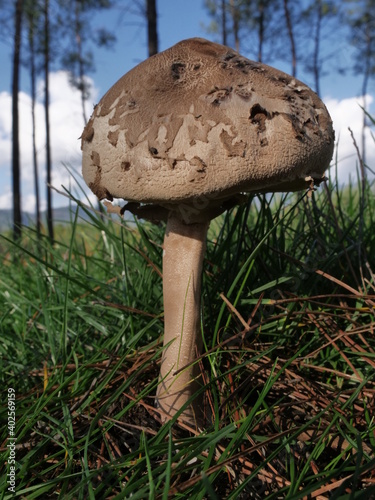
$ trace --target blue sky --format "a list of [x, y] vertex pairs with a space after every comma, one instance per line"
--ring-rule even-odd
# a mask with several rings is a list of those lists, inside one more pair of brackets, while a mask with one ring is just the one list
[[[141, 16], [129, 12], [125, 5], [131, 1], [124, 1], [123, 5], [109, 11], [102, 11], [94, 16], [93, 27], [104, 27], [114, 33], [117, 38], [117, 42], [113, 50], [98, 49], [95, 54], [96, 72], [92, 75], [96, 85], [103, 94], [114, 82], [135, 65], [147, 57], [146, 26]], [[203, 6], [203, 0], [159, 0], [158, 7], [158, 24], [160, 51], [169, 47], [183, 39], [198, 36], [205, 37], [220, 42], [220, 36], [209, 34], [205, 28], [209, 25], [211, 20]], [[361, 86], [361, 77], [357, 78], [350, 72], [343, 76], [329, 70], [341, 59], [341, 64], [350, 66], [352, 59], [352, 52], [342, 32], [335, 34], [330, 33], [330, 38], [323, 36], [322, 45], [322, 52], [326, 52], [328, 45], [336, 51], [336, 55], [324, 65], [326, 76], [322, 78], [322, 90], [325, 95], [341, 98], [359, 94]], [[2, 74], [0, 82], [0, 91], [10, 90], [11, 74], [12, 40], [0, 40], [0, 59], [2, 66]], [[281, 59], [271, 63], [286, 72], [290, 72], [289, 64]], [[298, 77], [312, 86], [311, 76], [303, 72], [303, 67], [299, 66], [299, 73]], [[243, 51], [244, 55], [250, 58], [255, 56], [247, 46], [245, 40]], [[28, 88], [28, 78], [25, 74], [22, 80], [24, 88]]]
[[[352, 53], [343, 35], [339, 33], [329, 33], [324, 37], [322, 50], [333, 49], [336, 55], [323, 66], [327, 73], [321, 82], [322, 96], [332, 116], [337, 134], [340, 138], [339, 149], [341, 175], [343, 180], [351, 170], [355, 176], [355, 152], [347, 129], [350, 125], [359, 143], [362, 119], [360, 107], [361, 78], [355, 78], [351, 72], [343, 76], [328, 70], [342, 64], [350, 66], [352, 62]], [[93, 106], [116, 80], [138, 63], [147, 58], [146, 25], [140, 16], [125, 13], [125, 5], [130, 2], [124, 2], [124, 7], [110, 12], [103, 12], [93, 18], [93, 25], [113, 31], [118, 39], [113, 50], [98, 50], [95, 54], [96, 72], [90, 75], [93, 87], [92, 101], [87, 108], [89, 115]], [[70, 87], [65, 72], [53, 71], [51, 75], [51, 130], [53, 146], [53, 184], [60, 190], [62, 185], [71, 189], [72, 181], [64, 164], [80, 172], [80, 158], [79, 139], [83, 126], [78, 93]], [[220, 41], [219, 37], [209, 35], [204, 27], [209, 25], [210, 21], [204, 9], [202, 0], [159, 0], [158, 9], [159, 50], [163, 50], [183, 39], [198, 36]], [[10, 166], [11, 150], [11, 99], [10, 95], [11, 77], [11, 40], [0, 40], [0, 60], [2, 71], [0, 82], [0, 208], [7, 208], [11, 206], [9, 195], [11, 188]], [[30, 105], [28, 74], [23, 70], [21, 79], [22, 91], [20, 98], [21, 111], [22, 179], [23, 209], [32, 211], [34, 204], [32, 171]], [[39, 81], [37, 115], [37, 138], [41, 177], [41, 190], [44, 199], [44, 125], [42, 101], [43, 82]], [[375, 156], [373, 144], [368, 130], [368, 160], [374, 170]], [[278, 59], [271, 64], [289, 73], [289, 63]], [[313, 86], [311, 75], [302, 72], [301, 66], [297, 77]], [[373, 111], [374, 104], [375, 82], [369, 88], [369, 102]], [[54, 206], [66, 205], [66, 200], [54, 194]], [[244, 48], [239, 50], [247, 57], [254, 57], [244, 41]]]
[[[93, 77], [96, 85], [102, 94], [122, 75], [147, 57], [146, 26], [141, 17], [132, 15], [126, 22], [126, 10], [120, 8], [115, 12], [104, 12], [96, 16], [98, 24], [114, 31], [118, 40], [113, 52], [103, 49], [96, 52], [96, 64], [97, 70]], [[220, 35], [209, 34], [207, 30], [211, 20], [203, 6], [203, 0], [159, 0], [158, 11], [159, 50], [162, 51], [183, 39], [197, 36], [207, 38], [220, 43]], [[340, 99], [360, 94], [362, 81], [360, 77], [356, 77], [349, 71], [344, 77], [329, 69], [337, 65], [350, 66], [353, 60], [352, 51], [346, 40], [344, 33], [329, 33], [329, 26], [327, 30], [327, 37], [323, 37], [322, 44], [322, 53], [326, 51], [328, 44], [330, 51], [333, 47], [337, 54], [323, 66], [325, 74], [322, 79], [322, 93], [326, 96], [335, 97]], [[298, 65], [298, 77], [311, 86], [313, 85], [312, 76], [303, 71], [303, 66]], [[288, 73], [292, 70], [288, 61], [283, 60], [271, 61], [271, 64]], [[242, 54], [250, 58], [255, 58], [255, 50], [251, 51], [244, 40]]]

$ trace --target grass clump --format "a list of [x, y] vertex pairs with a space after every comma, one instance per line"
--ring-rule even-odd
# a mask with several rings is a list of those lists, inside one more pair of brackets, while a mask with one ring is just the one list
[[[374, 232], [375, 202], [372, 183], [366, 182], [355, 189], [327, 185], [312, 195], [258, 197], [212, 221], [204, 267], [202, 326], [205, 348], [200, 360], [207, 425], [199, 434], [179, 423], [176, 417], [162, 426], [154, 402], [162, 349], [163, 317], [161, 267], [164, 226], [110, 220], [89, 210], [90, 222], [81, 222], [77, 208], [69, 225], [59, 227], [54, 247], [45, 239], [37, 243], [34, 230], [26, 229], [21, 245], [14, 245], [4, 236], [0, 241], [2, 256], [0, 282], [0, 372], [3, 402], [7, 402], [9, 387], [16, 391], [16, 496], [27, 498], [211, 498], [354, 498], [374, 494], [375, 406], [375, 316], [375, 236]], [[0, 498], [9, 498], [8, 407], [2, 406]]]

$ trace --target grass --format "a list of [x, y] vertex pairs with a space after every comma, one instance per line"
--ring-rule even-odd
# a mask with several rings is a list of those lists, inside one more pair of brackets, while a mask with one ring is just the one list
[[375, 498], [375, 278], [375, 202], [373, 185], [359, 179], [358, 184], [342, 188], [330, 182], [313, 194], [258, 197], [212, 221], [204, 267], [202, 326], [205, 350], [199, 362], [203, 373], [207, 426], [198, 434], [174, 419], [161, 426], [154, 402], [162, 347], [163, 319], [161, 264], [164, 226], [110, 220], [90, 211], [90, 222], [82, 223], [73, 207], [71, 224], [57, 228], [57, 240], [53, 248], [45, 238], [38, 244], [34, 230], [25, 228], [22, 243], [16, 246], [4, 234], [0, 241], [2, 255], [0, 281], [0, 372], [2, 392], [0, 468], [0, 498], [11, 498], [9, 472], [8, 388], [16, 390], [16, 496], [23, 498], [113, 498], [156, 499], [179, 498], [209, 499], [274, 498]]

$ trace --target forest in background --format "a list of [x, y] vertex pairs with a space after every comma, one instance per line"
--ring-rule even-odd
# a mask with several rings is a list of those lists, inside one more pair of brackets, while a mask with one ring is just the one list
[[[114, 9], [121, 13], [125, 22], [129, 13], [136, 14], [146, 27], [148, 56], [158, 53], [159, 47], [158, 39], [164, 35], [158, 31], [158, 0], [117, 1], [113, 0], [16, 0], [9, 2], [2, 0], [0, 4], [0, 23], [1, 35], [12, 48], [12, 160], [10, 167], [12, 174], [13, 218], [13, 234], [15, 241], [20, 238], [22, 230], [22, 200], [20, 187], [22, 174], [21, 152], [22, 146], [19, 140], [19, 95], [22, 88], [20, 77], [21, 67], [28, 71], [31, 93], [31, 111], [33, 127], [33, 170], [36, 206], [36, 228], [38, 235], [41, 230], [41, 221], [39, 175], [41, 162], [46, 166], [47, 231], [50, 241], [54, 239], [51, 180], [53, 170], [51, 145], [50, 104], [49, 76], [52, 70], [62, 69], [69, 72], [71, 85], [80, 92], [82, 107], [82, 123], [88, 120], [84, 106], [90, 96], [90, 86], [88, 76], [95, 71], [95, 50], [105, 47], [109, 50], [116, 44], [116, 35], [106, 27], [92, 28], [92, 17], [99, 12]], [[234, 48], [245, 55], [271, 65], [276, 58], [288, 61], [290, 74], [298, 77], [302, 71], [311, 75], [314, 89], [319, 95], [322, 76], [328, 72], [343, 74], [353, 72], [362, 78], [363, 116], [362, 139], [360, 146], [362, 160], [366, 164], [365, 130], [371, 124], [367, 114], [366, 96], [370, 92], [375, 70], [375, 0], [369, 0], [202, 0], [211, 21], [206, 28], [208, 37]], [[35, 117], [36, 85], [39, 78], [44, 80], [44, 109], [46, 141], [43, 157], [35, 146]], [[353, 59], [338, 56], [327, 41], [336, 37], [344, 37], [352, 51]]]

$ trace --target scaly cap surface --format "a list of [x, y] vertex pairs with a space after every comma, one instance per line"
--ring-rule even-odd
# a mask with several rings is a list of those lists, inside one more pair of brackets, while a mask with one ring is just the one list
[[129, 201], [156, 204], [170, 210], [179, 204], [198, 204], [202, 200], [205, 209], [218, 204], [239, 192], [258, 191], [285, 191], [302, 189], [309, 186], [308, 176], [319, 180], [328, 166], [333, 154], [334, 134], [330, 117], [325, 106], [315, 93], [300, 81], [267, 65], [251, 61], [227, 47], [198, 38], [183, 41], [143, 62], [124, 75], [104, 96], [96, 107], [82, 135], [83, 175], [86, 182], [99, 199], [123, 198]]

